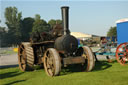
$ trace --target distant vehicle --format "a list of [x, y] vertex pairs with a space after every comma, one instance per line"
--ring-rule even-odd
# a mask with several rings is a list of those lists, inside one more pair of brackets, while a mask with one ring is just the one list
[[122, 65], [128, 65], [128, 18], [126, 19], [122, 19], [117, 21], [117, 40], [118, 46], [116, 50], [116, 58], [118, 62]]

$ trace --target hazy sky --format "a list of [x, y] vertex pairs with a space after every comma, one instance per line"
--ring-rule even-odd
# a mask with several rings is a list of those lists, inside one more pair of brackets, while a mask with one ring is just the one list
[[0, 6], [0, 13], [1, 15], [0, 20], [2, 21], [1, 26], [5, 26], [4, 21], [5, 23], [4, 12], [6, 7], [13, 6], [17, 7], [19, 12], [22, 12], [22, 18], [29, 17], [34, 17], [36, 13], [37, 14], [40, 14], [42, 19], [48, 21], [51, 19], [61, 19], [61, 11], [60, 7], [63, 6], [68, 6], [70, 7], [69, 12], [69, 28], [71, 32], [81, 32], [89, 34], [102, 35], [106, 35], [107, 32], [111, 26], [116, 26], [116, 21], [123, 18], [128, 18], [128, 0], [0, 0], [1, 1]]

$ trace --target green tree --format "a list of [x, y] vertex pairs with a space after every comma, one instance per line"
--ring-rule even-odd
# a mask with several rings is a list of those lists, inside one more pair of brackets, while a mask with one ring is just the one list
[[56, 21], [57, 24], [62, 24], [62, 20], [58, 19]]
[[52, 28], [56, 23], [56, 20], [52, 19], [48, 21], [48, 25], [49, 23]]
[[23, 28], [21, 30], [22, 37], [22, 41], [28, 41], [30, 37], [30, 34], [32, 31], [33, 24], [35, 20], [33, 18], [29, 17], [25, 18], [24, 18], [22, 22]]
[[107, 33], [107, 36], [110, 37], [115, 36], [116, 38], [117, 34], [117, 28], [115, 27], [111, 27]]
[[0, 26], [0, 47], [6, 46], [7, 45], [6, 40], [7, 40], [5, 36], [6, 36], [7, 32], [5, 29], [7, 28], [3, 27]]
[[62, 24], [62, 20], [56, 19], [58, 20], [52, 19], [48, 21], [48, 25], [49, 23], [51, 27], [52, 27], [57, 24]]
[[[6, 28], [1, 26], [0, 27], [0, 34], [4, 33]], [[0, 22], [1, 24], [1, 19]]]
[[32, 32], [48, 32], [50, 28], [50, 25], [48, 24], [47, 23], [45, 20], [41, 19], [40, 15], [38, 14], [36, 14], [35, 17], [35, 22], [33, 24]]
[[7, 7], [5, 10], [5, 14], [6, 24], [8, 28], [8, 36], [11, 38], [6, 38], [9, 40], [10, 44], [18, 44], [21, 40], [21, 35], [22, 23], [21, 25], [22, 19], [21, 21], [22, 14], [20, 11], [19, 13], [16, 7]]
[[0, 26], [0, 34], [4, 33], [5, 31], [6, 33], [5, 29], [7, 28], [3, 27]]

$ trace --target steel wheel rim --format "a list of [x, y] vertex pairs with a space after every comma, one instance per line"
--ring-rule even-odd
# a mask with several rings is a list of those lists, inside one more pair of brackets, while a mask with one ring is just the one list
[[50, 52], [49, 50], [48, 53], [48, 54], [46, 58], [46, 65], [48, 74], [52, 76], [54, 75], [54, 71], [55, 71], [54, 67], [55, 67], [54, 63], [53, 56]]
[[25, 71], [26, 67], [26, 61], [25, 48], [24, 49], [23, 45], [20, 45], [18, 49], [19, 50], [18, 53], [18, 58], [19, 66], [22, 71]]
[[[44, 67], [46, 72], [48, 76], [55, 76], [59, 75], [61, 68], [60, 62], [60, 58], [59, 55], [55, 49], [51, 48], [49, 49], [45, 52], [44, 59]], [[57, 60], [57, 58], [58, 58], [58, 59]]]
[[116, 58], [118, 62], [122, 65], [128, 65], [128, 43], [123, 43], [119, 45], [116, 50]]
[[94, 56], [92, 50], [87, 46], [83, 46], [82, 49], [83, 47], [83, 52], [82, 57], [86, 58], [85, 59], [85, 65], [84, 63], [85, 67], [85, 68], [87, 72], [92, 70], [93, 69], [95, 65]]

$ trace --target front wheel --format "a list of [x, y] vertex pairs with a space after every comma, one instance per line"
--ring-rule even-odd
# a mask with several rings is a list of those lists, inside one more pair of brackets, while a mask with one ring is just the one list
[[46, 72], [48, 76], [55, 76], [59, 75], [59, 74], [61, 70], [61, 62], [59, 54], [54, 48], [51, 48], [47, 49], [47, 50], [44, 55], [44, 67]]

